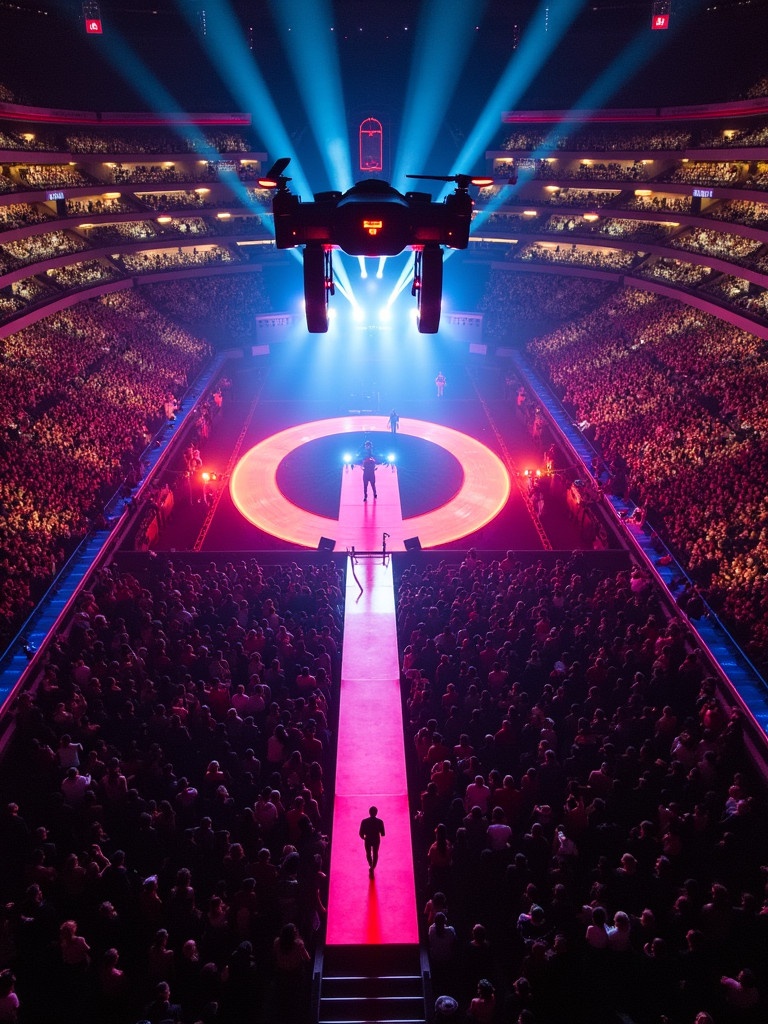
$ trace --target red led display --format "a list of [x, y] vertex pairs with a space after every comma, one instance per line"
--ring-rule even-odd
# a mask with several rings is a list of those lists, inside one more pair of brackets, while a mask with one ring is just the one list
[[651, 26], [652, 30], [666, 30], [669, 26], [669, 14], [654, 14], [652, 18], [652, 24]]
[[87, 34], [102, 34], [103, 32], [101, 19], [93, 18], [85, 18], [85, 28]]

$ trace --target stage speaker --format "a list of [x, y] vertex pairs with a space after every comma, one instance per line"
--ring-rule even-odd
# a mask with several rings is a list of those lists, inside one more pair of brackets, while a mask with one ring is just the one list
[[321, 537], [318, 545], [317, 550], [322, 551], [334, 551], [336, 542], [332, 539], [325, 537]]
[[416, 535], [416, 537], [409, 538], [404, 540], [405, 551], [418, 551], [423, 550], [419, 539]]

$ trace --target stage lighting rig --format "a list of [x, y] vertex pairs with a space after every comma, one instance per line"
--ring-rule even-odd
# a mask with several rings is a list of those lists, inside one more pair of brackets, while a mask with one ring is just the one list
[[468, 244], [473, 202], [469, 194], [470, 185], [483, 187], [493, 183], [493, 179], [459, 175], [452, 176], [412, 175], [407, 177], [456, 183], [456, 189], [441, 202], [433, 202], [430, 194], [423, 192], [399, 192], [387, 182], [376, 178], [362, 179], [345, 192], [329, 191], [315, 194], [313, 202], [304, 203], [288, 189], [289, 178], [284, 174], [290, 158], [280, 158], [259, 182], [260, 187], [274, 189], [273, 208], [276, 246], [281, 249], [303, 246], [303, 271], [307, 328], [312, 333], [326, 333], [328, 328], [328, 300], [335, 293], [331, 252], [337, 247], [351, 256], [374, 257], [396, 256], [408, 248], [414, 250], [414, 274], [412, 290], [418, 305], [418, 330], [422, 333], [436, 333], [439, 328], [443, 271], [443, 246], [454, 249], [466, 249]]

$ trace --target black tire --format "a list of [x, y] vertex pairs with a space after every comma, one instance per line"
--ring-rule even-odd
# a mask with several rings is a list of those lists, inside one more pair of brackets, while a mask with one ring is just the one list
[[419, 333], [433, 334], [438, 332], [440, 322], [443, 275], [443, 252], [440, 246], [425, 247], [422, 254], [421, 279], [421, 285], [418, 296], [418, 308], [417, 325]]
[[307, 328], [310, 333], [328, 333], [328, 296], [325, 278], [325, 254], [322, 245], [307, 245], [304, 250], [303, 260], [305, 309]]

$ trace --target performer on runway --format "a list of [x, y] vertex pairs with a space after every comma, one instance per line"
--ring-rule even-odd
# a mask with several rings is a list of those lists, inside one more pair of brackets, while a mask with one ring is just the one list
[[385, 834], [384, 822], [377, 817], [378, 811], [374, 805], [369, 810], [369, 816], [362, 820], [359, 831], [359, 835], [364, 841], [366, 857], [369, 865], [369, 876], [373, 878], [378, 859], [378, 853], [381, 839]]
[[363, 472], [364, 502], [367, 502], [368, 496], [368, 488], [370, 483], [373, 493], [374, 499], [377, 499], [376, 483], [375, 475], [376, 467], [376, 459], [373, 455], [372, 441], [365, 441], [362, 463]]
[[437, 391], [437, 397], [442, 399], [444, 391], [446, 383], [446, 379], [442, 371], [439, 371], [435, 379], [435, 383]]
[[396, 434], [398, 429], [399, 423], [399, 417], [395, 410], [396, 409], [392, 409], [388, 420], [390, 428], [391, 434]]

